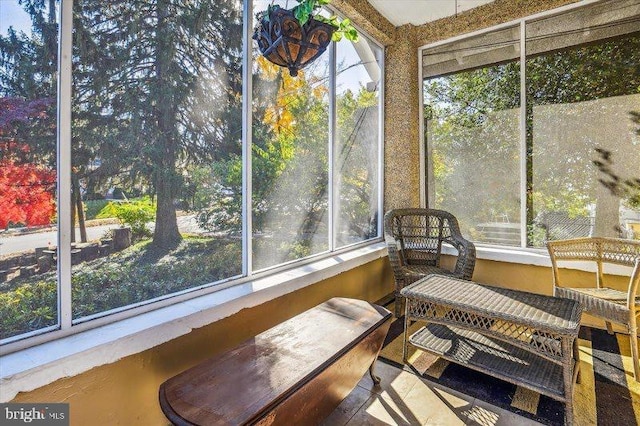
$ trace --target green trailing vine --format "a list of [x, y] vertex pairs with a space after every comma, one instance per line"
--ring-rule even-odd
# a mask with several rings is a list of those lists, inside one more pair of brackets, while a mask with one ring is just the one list
[[[292, 10], [295, 17], [299, 22], [301, 26], [305, 25], [310, 19], [314, 19], [332, 26], [336, 29], [332, 36], [333, 41], [338, 42], [344, 38], [356, 43], [359, 39], [359, 35], [356, 29], [351, 23], [350, 19], [340, 19], [335, 15], [327, 17], [318, 14], [323, 6], [329, 4], [331, 0], [295, 0], [299, 2]], [[256, 15], [258, 21], [265, 20], [268, 22], [272, 11], [281, 6], [270, 4], [265, 11], [258, 12]]]

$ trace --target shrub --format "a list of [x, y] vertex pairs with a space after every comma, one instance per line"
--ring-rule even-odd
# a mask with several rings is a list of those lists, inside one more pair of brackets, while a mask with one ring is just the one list
[[133, 240], [140, 240], [151, 235], [151, 231], [147, 228], [147, 224], [155, 219], [156, 206], [147, 197], [135, 201], [125, 202], [109, 202], [100, 212], [97, 217], [99, 218], [116, 217], [122, 225], [126, 225], [131, 227]]

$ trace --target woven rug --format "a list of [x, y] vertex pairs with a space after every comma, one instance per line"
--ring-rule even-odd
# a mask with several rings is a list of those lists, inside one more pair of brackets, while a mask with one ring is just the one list
[[[580, 331], [580, 339], [581, 383], [576, 385], [574, 396], [574, 413], [576, 425], [638, 425], [640, 421], [640, 384], [633, 379], [633, 371], [630, 354], [629, 337], [621, 334], [609, 335], [606, 331], [583, 326]], [[431, 381], [548, 425], [562, 425], [564, 421], [564, 404], [531, 391], [447, 361], [439, 357], [409, 346], [408, 365], [402, 365], [402, 349], [404, 317], [393, 321], [380, 355], [382, 361], [411, 372]], [[420, 328], [421, 324], [414, 324], [410, 333]], [[386, 307], [393, 311], [393, 306]]]

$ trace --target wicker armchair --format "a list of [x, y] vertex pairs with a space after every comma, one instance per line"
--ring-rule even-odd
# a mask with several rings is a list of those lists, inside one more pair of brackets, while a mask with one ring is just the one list
[[[638, 357], [637, 318], [640, 311], [640, 298], [637, 293], [640, 282], [640, 241], [625, 240], [610, 238], [581, 238], [577, 239], [552, 241], [547, 243], [553, 270], [554, 296], [579, 300], [584, 306], [584, 311], [605, 320], [608, 332], [613, 334], [611, 322], [622, 324], [630, 335], [631, 354], [633, 359], [634, 376], [636, 381], [640, 381], [640, 367]], [[558, 262], [568, 263], [565, 261], [582, 262], [595, 262], [597, 266], [597, 271], [595, 275], [595, 282], [572, 288], [567, 287], [558, 266]], [[603, 268], [604, 264], [611, 264], [628, 266], [633, 267], [626, 292], [605, 286]]]
[[[411, 208], [392, 210], [386, 213], [384, 221], [385, 239], [387, 245], [389, 258], [393, 270], [395, 281], [395, 295], [396, 299], [395, 310], [396, 317], [401, 316], [404, 299], [399, 292], [406, 286], [429, 274], [437, 273], [470, 280], [475, 266], [476, 257], [475, 246], [461, 235], [457, 220], [452, 214], [442, 210], [430, 209]], [[458, 251], [458, 257], [453, 271], [439, 267], [443, 243], [448, 243]]]

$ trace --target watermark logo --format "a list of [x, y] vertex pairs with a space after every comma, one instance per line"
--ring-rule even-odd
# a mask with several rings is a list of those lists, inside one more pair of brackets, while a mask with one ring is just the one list
[[47, 426], [69, 426], [69, 404], [65, 403], [0, 403], [0, 426], [28, 425]]

